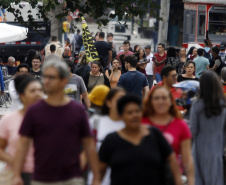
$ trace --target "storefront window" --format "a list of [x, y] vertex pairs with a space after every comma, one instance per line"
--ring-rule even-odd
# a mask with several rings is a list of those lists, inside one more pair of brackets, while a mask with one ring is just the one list
[[210, 34], [221, 35], [226, 35], [226, 11], [224, 12], [210, 12], [209, 17], [209, 32]]
[[198, 26], [199, 32], [198, 30], [199, 35], [205, 35], [205, 15], [201, 14], [199, 16], [199, 28]]

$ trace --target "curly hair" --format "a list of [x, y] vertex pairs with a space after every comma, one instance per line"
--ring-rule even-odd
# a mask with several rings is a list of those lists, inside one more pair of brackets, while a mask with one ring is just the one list
[[152, 103], [153, 94], [160, 89], [165, 89], [169, 92], [169, 96], [172, 103], [172, 104], [169, 110], [170, 115], [171, 115], [176, 118], [181, 119], [182, 119], [182, 117], [178, 109], [177, 109], [175, 101], [172, 95], [165, 87], [161, 86], [157, 87], [155, 87], [148, 96], [145, 100], [143, 104], [143, 117], [149, 117], [155, 114], [155, 111], [153, 106]]

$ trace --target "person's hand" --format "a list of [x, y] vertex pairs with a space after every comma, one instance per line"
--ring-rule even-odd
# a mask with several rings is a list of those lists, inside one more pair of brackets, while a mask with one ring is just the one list
[[101, 185], [101, 182], [98, 180], [93, 179], [92, 185]]
[[112, 73], [114, 69], [114, 66], [112, 64], [111, 71]]
[[18, 176], [19, 177], [14, 177], [12, 183], [12, 185], [24, 185], [22, 178]]

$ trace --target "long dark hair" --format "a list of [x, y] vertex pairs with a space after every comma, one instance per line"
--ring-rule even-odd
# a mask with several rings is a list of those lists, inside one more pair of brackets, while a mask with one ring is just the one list
[[118, 87], [111, 89], [106, 97], [106, 98], [102, 107], [101, 114], [104, 115], [109, 115], [109, 111], [110, 111], [108, 106], [107, 105], [107, 101], [111, 101], [118, 92], [125, 92], [125, 90], [119, 87]]
[[188, 56], [193, 54], [193, 50], [196, 48], [194, 46], [190, 48], [187, 54], [187, 58]]
[[167, 57], [172, 57], [176, 58], [177, 52], [176, 54], [176, 49], [173, 47], [169, 47], [169, 48], [167, 52]]
[[97, 66], [100, 68], [100, 72], [104, 74], [104, 71], [102, 65], [101, 66], [100, 62], [96, 61], [92, 61], [94, 62], [91, 62], [91, 69], [93, 64], [99, 65]]
[[135, 56], [137, 56], [139, 62], [140, 58], [140, 51], [143, 50], [144, 54], [143, 56], [144, 60], [146, 57], [145, 50], [143, 49], [139, 49], [137, 53], [135, 53]]
[[211, 118], [213, 116], [218, 116], [222, 111], [225, 106], [225, 102], [226, 103], [222, 85], [218, 76], [215, 72], [209, 70], [202, 73], [200, 80], [200, 99], [203, 99], [205, 107], [204, 110], [205, 110], [205, 114], [207, 118]]

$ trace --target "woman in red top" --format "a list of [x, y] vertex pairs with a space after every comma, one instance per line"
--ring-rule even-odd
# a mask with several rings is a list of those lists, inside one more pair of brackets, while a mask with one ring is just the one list
[[182, 120], [181, 115], [176, 107], [175, 102], [171, 94], [165, 87], [161, 86], [162, 87], [156, 87], [149, 95], [144, 103], [143, 112], [143, 118], [142, 122], [145, 124], [150, 124], [153, 126], [158, 128], [163, 134], [174, 150], [176, 154], [179, 161], [180, 162], [179, 158], [181, 154], [181, 160], [184, 171], [187, 176], [188, 180], [188, 185], [194, 185], [194, 169], [193, 160], [191, 152], [191, 134], [189, 129], [186, 123]]

